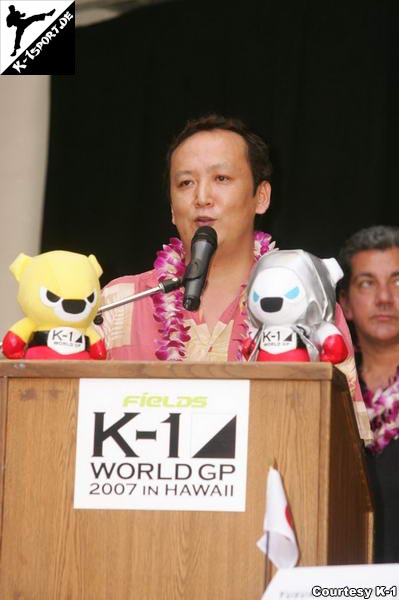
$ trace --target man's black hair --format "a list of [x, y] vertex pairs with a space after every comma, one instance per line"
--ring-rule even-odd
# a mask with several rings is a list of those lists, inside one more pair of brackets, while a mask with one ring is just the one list
[[168, 150], [166, 159], [167, 163], [166, 165], [165, 182], [168, 195], [170, 197], [170, 175], [171, 159], [174, 152], [185, 140], [199, 132], [206, 131], [220, 130], [231, 131], [241, 136], [246, 143], [248, 155], [248, 159], [253, 179], [254, 193], [255, 194], [259, 184], [263, 181], [270, 181], [272, 173], [272, 165], [270, 159], [270, 149], [268, 144], [259, 136], [251, 131], [240, 119], [211, 114], [211, 115], [188, 121], [183, 129], [173, 140]]
[[344, 277], [340, 283], [340, 288], [347, 292], [350, 280], [352, 267], [351, 262], [354, 255], [362, 251], [369, 250], [383, 250], [399, 247], [399, 227], [378, 225], [362, 229], [356, 232], [348, 238], [342, 247], [339, 254], [339, 261], [344, 272]]

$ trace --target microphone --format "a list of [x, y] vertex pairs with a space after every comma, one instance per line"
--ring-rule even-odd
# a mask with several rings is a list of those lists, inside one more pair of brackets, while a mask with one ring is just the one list
[[217, 247], [217, 232], [211, 227], [207, 226], [203, 226], [198, 228], [193, 237], [191, 244], [191, 259], [186, 269], [183, 280], [183, 284], [185, 288], [183, 300], [183, 305], [186, 310], [193, 311], [199, 310], [200, 302], [200, 297], [205, 284], [210, 261]]

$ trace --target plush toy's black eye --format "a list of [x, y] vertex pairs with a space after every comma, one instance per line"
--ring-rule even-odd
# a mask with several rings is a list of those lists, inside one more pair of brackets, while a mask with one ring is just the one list
[[60, 299], [60, 297], [53, 293], [49, 290], [47, 290], [46, 295], [47, 298], [50, 302], [55, 303]]
[[88, 302], [91, 303], [94, 301], [95, 297], [94, 291], [93, 293], [88, 296], [87, 299]]

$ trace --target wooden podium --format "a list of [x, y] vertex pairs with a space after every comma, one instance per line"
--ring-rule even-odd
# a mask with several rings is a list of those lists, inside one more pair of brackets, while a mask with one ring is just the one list
[[[265, 508], [265, 484], [269, 466], [276, 464], [282, 476], [293, 514], [301, 556], [299, 565], [366, 563], [372, 560], [373, 513], [352, 405], [343, 375], [329, 364], [306, 364], [172, 363], [1, 361], [0, 414], [0, 597], [5, 600], [163, 600], [259, 600], [271, 573], [256, 543], [261, 535]], [[75, 510], [73, 506], [78, 390], [79, 378], [103, 378], [250, 379], [250, 396], [246, 512], [99, 510]]]

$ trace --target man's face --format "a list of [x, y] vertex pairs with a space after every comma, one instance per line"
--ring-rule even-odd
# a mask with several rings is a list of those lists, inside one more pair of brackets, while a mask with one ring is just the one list
[[254, 194], [253, 190], [254, 184], [244, 139], [234, 132], [221, 130], [198, 132], [185, 140], [174, 152], [171, 159], [170, 184], [172, 219], [178, 230], [188, 255], [192, 238], [198, 227], [206, 225], [214, 228], [218, 235], [218, 246], [233, 251], [252, 238], [254, 218], [256, 214], [262, 214], [267, 210], [270, 200], [270, 183], [262, 182]]
[[377, 344], [386, 343], [399, 343], [399, 248], [392, 248], [384, 250], [367, 250], [359, 252], [353, 256], [351, 263], [352, 267], [352, 273], [348, 292], [341, 295], [341, 301], [346, 317], [354, 323], [361, 344], [362, 340]]

